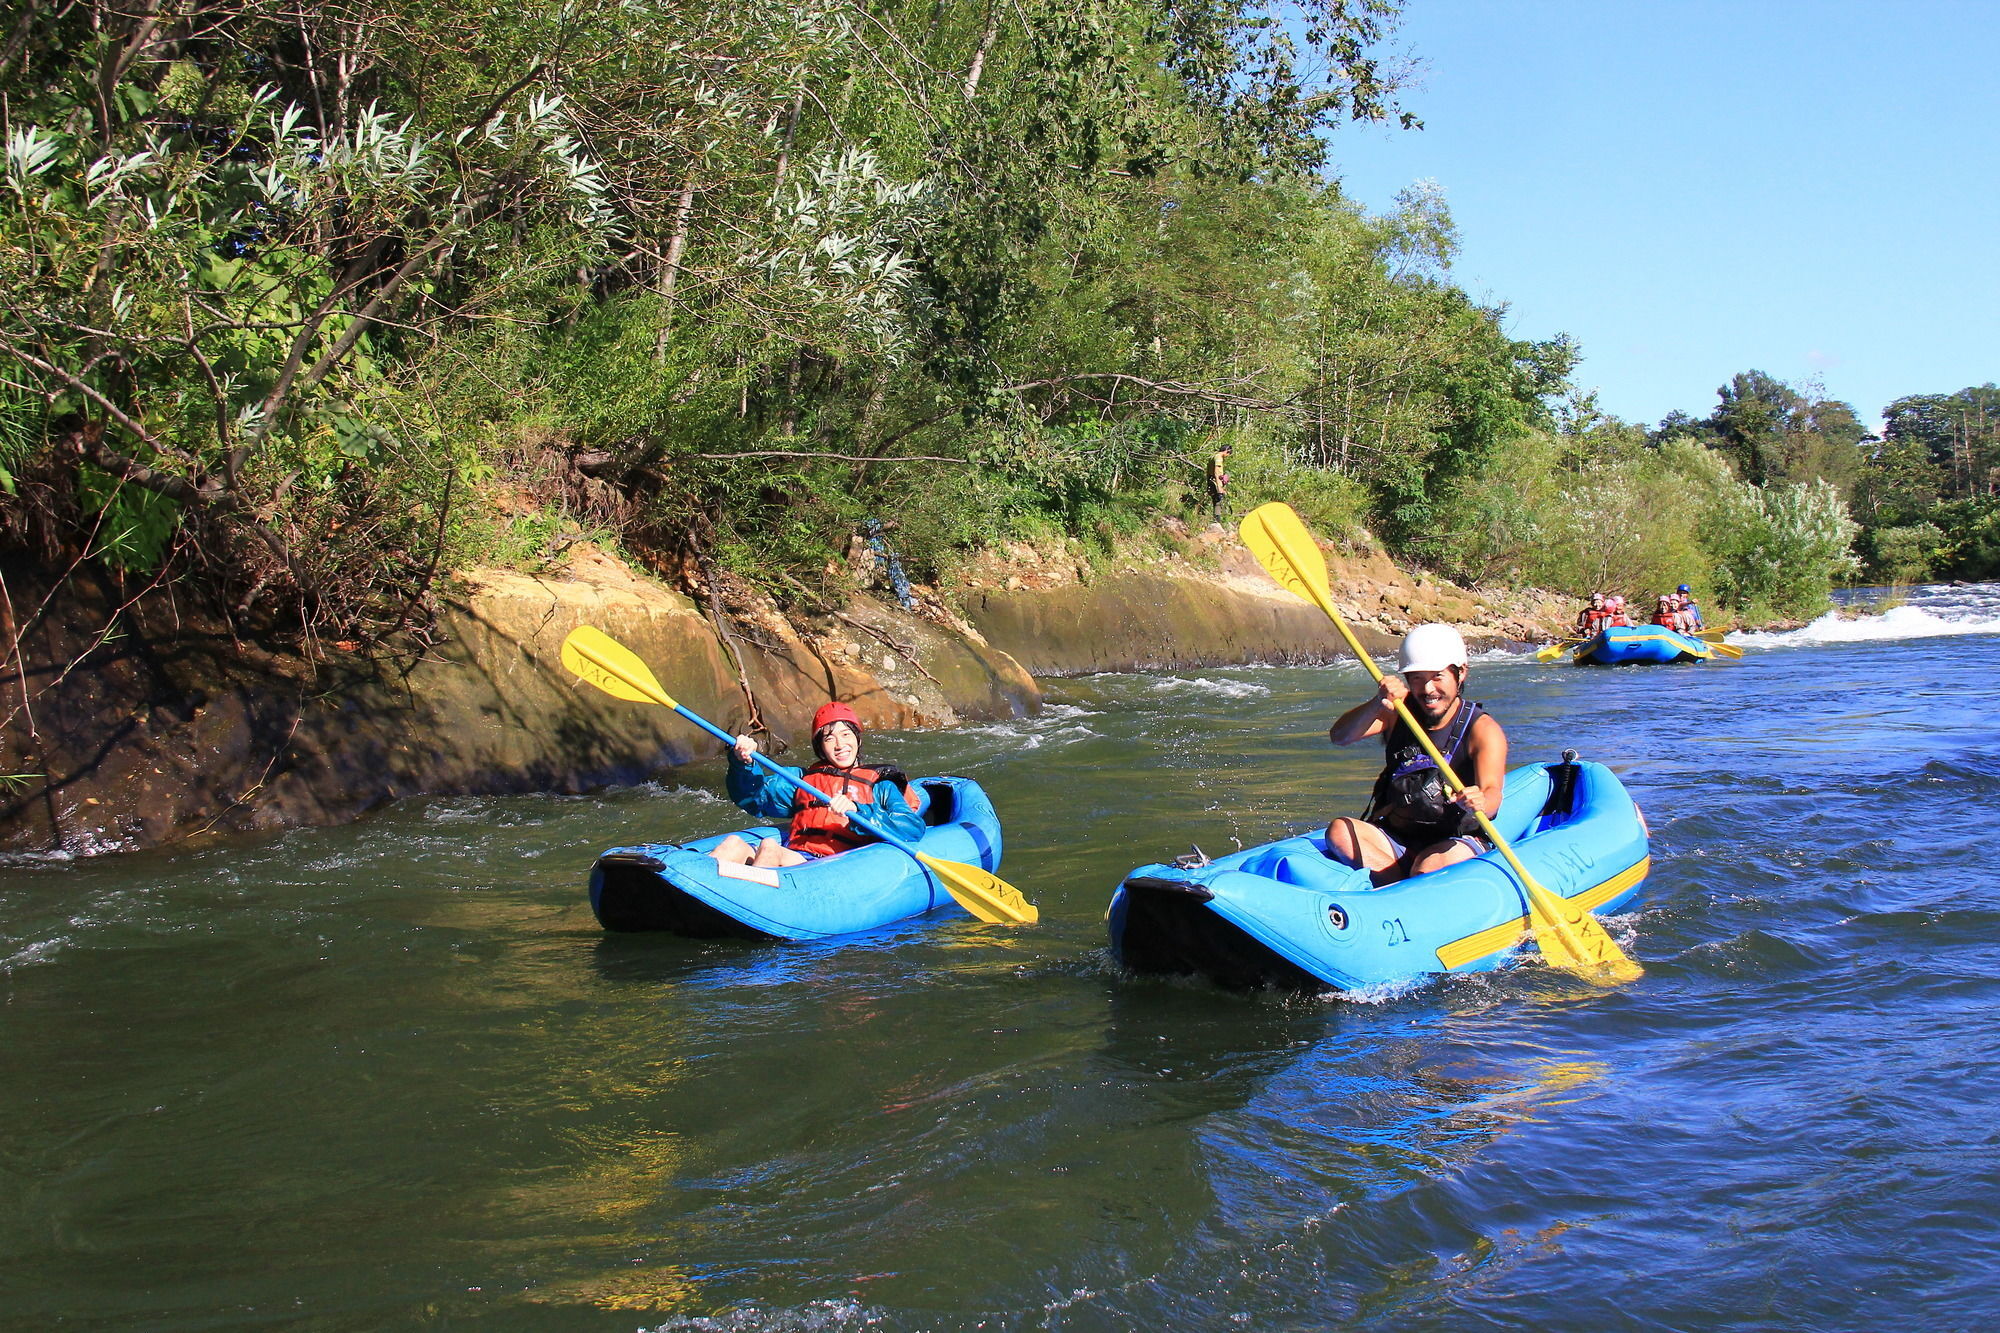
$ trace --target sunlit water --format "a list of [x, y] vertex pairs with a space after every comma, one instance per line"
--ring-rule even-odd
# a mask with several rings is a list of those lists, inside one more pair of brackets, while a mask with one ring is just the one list
[[1993, 812], [2000, 797], [2000, 588], [1926, 589], [1883, 618], [1741, 637], [1742, 661], [1604, 670], [1486, 657], [1473, 680], [1525, 761], [1573, 746], [1621, 772], [1653, 824], [1655, 867], [1637, 910], [1613, 922], [1648, 974], [1607, 994], [1535, 966], [1423, 985], [1365, 1002], [1254, 997], [1117, 975], [1104, 961], [1102, 911], [1122, 870], [1200, 844], [1211, 853], [1306, 827], [1360, 803], [1377, 757], [1324, 745], [1325, 723], [1368, 688], [1358, 668], [1220, 670], [1069, 681], [1035, 721], [873, 739], [873, 755], [985, 782], [1006, 820], [1005, 876], [1041, 903], [1042, 927], [1008, 931], [949, 912], [832, 945], [778, 947], [601, 934], [584, 901], [585, 870], [600, 847], [735, 826], [715, 769], [600, 797], [407, 802], [351, 827], [0, 872], [0, 1326], [170, 1329], [1970, 1329], [1991, 1327], [2000, 1265], [2000, 911]]

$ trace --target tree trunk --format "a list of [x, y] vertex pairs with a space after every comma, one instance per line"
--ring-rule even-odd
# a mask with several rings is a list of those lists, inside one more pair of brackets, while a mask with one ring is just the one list
[[982, 76], [984, 63], [997, 37], [999, 22], [999, 0], [988, 0], [986, 24], [966, 77], [963, 93], [966, 100], [970, 100], [975, 96]]
[[656, 361], [665, 362], [671, 324], [672, 306], [680, 264], [688, 234], [695, 184], [694, 176], [691, 172], [683, 186], [675, 206], [674, 229], [669, 241], [659, 287], [662, 305], [661, 321], [656, 340]]

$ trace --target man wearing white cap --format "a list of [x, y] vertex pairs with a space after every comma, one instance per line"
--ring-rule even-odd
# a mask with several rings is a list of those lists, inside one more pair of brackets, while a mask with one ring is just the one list
[[[1465, 643], [1455, 627], [1426, 623], [1409, 630], [1397, 655], [1400, 675], [1385, 675], [1374, 697], [1342, 714], [1329, 730], [1329, 741], [1342, 746], [1380, 735], [1387, 760], [1362, 818], [1336, 817], [1326, 829], [1328, 855], [1349, 865], [1367, 867], [1378, 886], [1438, 869], [1491, 849], [1480, 834], [1474, 808], [1491, 818], [1499, 812], [1508, 746], [1503, 729], [1478, 703], [1461, 698], [1469, 666]], [[1397, 713], [1396, 702], [1404, 701], [1465, 788], [1454, 798], [1434, 763]]]

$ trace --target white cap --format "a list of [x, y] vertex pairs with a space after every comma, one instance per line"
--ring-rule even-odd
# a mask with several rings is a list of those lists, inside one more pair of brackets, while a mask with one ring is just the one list
[[1429, 623], [1413, 627], [1402, 640], [1398, 656], [1398, 670], [1402, 673], [1417, 671], [1440, 671], [1452, 666], [1468, 667], [1468, 653], [1463, 639], [1458, 630], [1449, 624]]

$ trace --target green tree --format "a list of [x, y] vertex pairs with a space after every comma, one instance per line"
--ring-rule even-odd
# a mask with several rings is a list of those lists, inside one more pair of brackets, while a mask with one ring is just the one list
[[1954, 498], [2000, 494], [2000, 389], [1991, 383], [1947, 394], [1915, 395], [1899, 398], [1884, 410], [1885, 435], [1892, 444], [1920, 446], [1940, 469], [1946, 494]]

